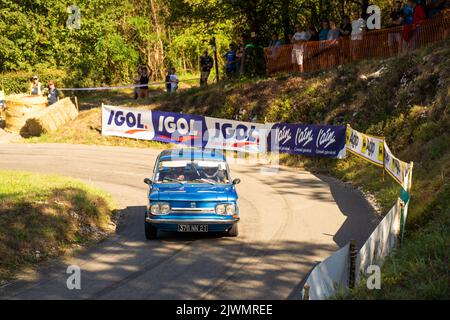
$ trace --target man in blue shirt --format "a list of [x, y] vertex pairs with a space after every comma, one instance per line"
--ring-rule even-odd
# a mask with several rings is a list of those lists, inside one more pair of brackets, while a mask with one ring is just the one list
[[235, 73], [236, 69], [235, 65], [236, 63], [236, 53], [234, 49], [234, 45], [232, 44], [230, 44], [229, 49], [225, 55], [226, 63], [226, 72], [228, 76], [232, 76]]

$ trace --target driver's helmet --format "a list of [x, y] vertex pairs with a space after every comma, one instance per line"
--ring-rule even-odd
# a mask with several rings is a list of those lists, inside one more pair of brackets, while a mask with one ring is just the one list
[[203, 170], [206, 176], [210, 178], [211, 177], [215, 177], [217, 175], [219, 168], [217, 167], [205, 167]]

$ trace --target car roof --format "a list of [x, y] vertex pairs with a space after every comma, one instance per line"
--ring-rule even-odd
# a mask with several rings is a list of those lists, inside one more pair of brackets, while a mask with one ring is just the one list
[[222, 161], [226, 161], [225, 155], [221, 151], [213, 149], [209, 150], [204, 150], [196, 148], [182, 148], [180, 149], [171, 149], [162, 151], [160, 155], [160, 161], [183, 160], [189, 159], [190, 160], [203, 160]]

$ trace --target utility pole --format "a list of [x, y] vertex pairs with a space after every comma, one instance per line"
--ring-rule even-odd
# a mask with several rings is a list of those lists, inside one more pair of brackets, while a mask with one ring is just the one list
[[219, 78], [219, 69], [218, 65], [217, 50], [216, 41], [215, 37], [212, 37], [210, 43], [211, 47], [212, 46], [214, 54], [215, 69], [216, 73], [216, 82], [218, 83], [220, 79]]

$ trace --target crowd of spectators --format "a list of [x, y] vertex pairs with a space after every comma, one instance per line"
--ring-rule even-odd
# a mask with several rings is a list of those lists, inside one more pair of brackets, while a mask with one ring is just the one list
[[[353, 58], [357, 57], [359, 45], [364, 36], [364, 31], [369, 31], [366, 24], [366, 20], [362, 18], [361, 9], [355, 9], [352, 13], [351, 17], [348, 15], [344, 15], [340, 24], [335, 21], [327, 19], [320, 20], [320, 30], [317, 30], [313, 24], [295, 24], [295, 34], [289, 34], [284, 41], [279, 40], [278, 34], [272, 34], [272, 39], [268, 45], [266, 55], [269, 60], [276, 60], [280, 53], [280, 47], [284, 44], [292, 44], [292, 63], [298, 65], [299, 71], [303, 71], [304, 58], [308, 55], [305, 44], [312, 41], [328, 41], [328, 48], [342, 39], [350, 39], [350, 54]], [[407, 50], [414, 49], [417, 45], [417, 39], [420, 34], [422, 26], [425, 20], [438, 16], [441, 11], [449, 6], [449, 0], [410, 0], [402, 1], [398, 0], [393, 2], [388, 21], [384, 24], [384, 28], [397, 28], [388, 34], [388, 42], [389, 50], [391, 55], [398, 54]]]

